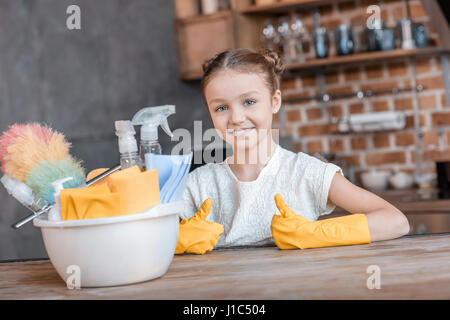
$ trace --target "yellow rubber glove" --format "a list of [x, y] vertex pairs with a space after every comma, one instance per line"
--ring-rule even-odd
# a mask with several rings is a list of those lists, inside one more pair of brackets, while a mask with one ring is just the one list
[[180, 223], [178, 240], [175, 254], [189, 253], [202, 254], [213, 249], [217, 242], [220, 236], [224, 231], [223, 225], [205, 220], [209, 214], [212, 206], [212, 201], [209, 197], [202, 204], [199, 211], [192, 217], [188, 219], [183, 219]]
[[366, 244], [371, 242], [369, 229], [367, 219], [365, 214], [353, 214], [345, 216], [317, 221], [311, 221], [300, 215], [295, 213], [289, 208], [280, 194], [275, 194], [275, 201], [278, 209], [282, 215], [274, 215], [272, 220], [271, 227], [272, 235], [277, 246], [281, 249], [294, 249], [298, 248], [302, 249], [335, 246], [362, 244]]

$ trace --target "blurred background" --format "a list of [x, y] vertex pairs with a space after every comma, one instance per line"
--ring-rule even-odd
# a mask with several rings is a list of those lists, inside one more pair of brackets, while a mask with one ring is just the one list
[[[287, 69], [282, 79], [283, 107], [274, 119], [274, 127], [280, 129], [280, 144], [289, 150], [306, 153], [341, 166], [348, 180], [378, 194], [395, 205], [407, 215], [411, 225], [411, 234], [432, 233], [450, 231], [450, 153], [447, 146], [450, 136], [450, 85], [448, 59], [450, 44], [447, 9], [438, 0], [342, 0], [338, 1], [316, 0], [76, 0], [0, 0], [0, 132], [6, 131], [12, 123], [33, 121], [42, 122], [63, 133], [72, 144], [71, 154], [82, 161], [87, 171], [101, 167], [111, 167], [119, 161], [113, 121], [130, 119], [141, 107], [176, 104], [176, 114], [168, 118], [171, 129], [186, 128], [193, 134], [194, 120], [202, 121], [203, 130], [213, 127], [201, 96], [200, 83], [202, 61], [224, 50], [241, 47], [276, 50], [282, 57]], [[40, 230], [29, 223], [15, 231], [10, 225], [29, 213], [0, 187], [0, 260], [27, 259], [47, 257]], [[81, 9], [81, 30], [67, 29], [67, 7], [75, 3]], [[168, 153], [173, 142], [160, 130], [159, 137], [164, 153]], [[333, 214], [339, 215], [345, 212], [338, 207]], [[203, 146], [195, 146], [200, 153]]]

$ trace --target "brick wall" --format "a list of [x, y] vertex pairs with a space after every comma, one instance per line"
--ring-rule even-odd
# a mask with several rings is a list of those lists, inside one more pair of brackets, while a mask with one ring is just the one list
[[[312, 154], [316, 152], [333, 153], [340, 159], [346, 161], [350, 167], [346, 175], [353, 183], [361, 185], [360, 174], [370, 168], [387, 169], [394, 173], [399, 170], [411, 173], [415, 172], [415, 142], [417, 138], [414, 129], [413, 92], [403, 92], [396, 95], [390, 94], [359, 99], [355, 98], [336, 99], [328, 102], [326, 116], [322, 114], [320, 102], [313, 100], [303, 103], [282, 103], [287, 117], [286, 130], [294, 138], [296, 150]], [[374, 90], [411, 87], [413, 68], [408, 58], [392, 61], [377, 61], [349, 66], [340, 66], [325, 73], [326, 92], [330, 94], [353, 92], [357, 90]], [[425, 88], [418, 96], [420, 112], [420, 123], [424, 132], [423, 141], [425, 148], [433, 148], [438, 144], [437, 124], [445, 125], [446, 137], [450, 140], [450, 105], [446, 105], [444, 86], [439, 56], [417, 57], [416, 64], [417, 84], [422, 84]], [[337, 134], [329, 133], [331, 119], [358, 113], [384, 111], [389, 110], [402, 110], [406, 116], [407, 122], [405, 130], [379, 133]], [[330, 30], [341, 23], [353, 23], [360, 32], [368, 16], [366, 12], [367, 5], [378, 4], [378, 1], [360, 1], [349, 3], [336, 4], [321, 8], [321, 24]], [[318, 95], [317, 76], [313, 73], [299, 75], [292, 79], [283, 79], [282, 84], [283, 97], [300, 96]], [[384, 1], [380, 6], [382, 10], [382, 17], [387, 23], [387, 27], [394, 27], [396, 22], [407, 13], [404, 1]], [[429, 24], [429, 19], [419, 0], [413, 0], [409, 3], [412, 20], [427, 24], [431, 45], [439, 45], [438, 36]], [[312, 15], [303, 15], [304, 22], [311, 34], [312, 22]], [[426, 165], [435, 172], [434, 164], [429, 160], [429, 153], [424, 152], [423, 157]], [[279, 127], [278, 118], [274, 118], [274, 126]], [[310, 57], [314, 56], [314, 50], [310, 50]], [[332, 44], [330, 53], [334, 54]]]

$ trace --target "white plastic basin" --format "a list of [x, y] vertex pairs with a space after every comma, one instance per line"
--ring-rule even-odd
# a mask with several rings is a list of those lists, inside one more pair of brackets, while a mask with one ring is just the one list
[[41, 228], [45, 247], [52, 264], [65, 283], [70, 275], [70, 281], [73, 281], [74, 270], [79, 269], [79, 280], [80, 287], [99, 287], [121, 285], [147, 281], [164, 275], [169, 267], [174, 255], [178, 238], [179, 224], [178, 214], [182, 213], [184, 206], [182, 201], [153, 206], [143, 213], [115, 217], [81, 220], [59, 221], [47, 221], [47, 213], [33, 220], [34, 226]]

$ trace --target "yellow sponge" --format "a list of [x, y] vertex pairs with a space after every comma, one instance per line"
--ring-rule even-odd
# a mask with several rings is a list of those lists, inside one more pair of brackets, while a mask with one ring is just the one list
[[143, 212], [153, 205], [160, 204], [160, 194], [157, 169], [150, 170], [141, 172], [138, 166], [134, 166], [114, 173], [109, 176], [108, 184], [112, 192], [115, 192], [120, 194], [124, 210], [124, 214], [134, 214]]
[[120, 194], [116, 193], [112, 193], [106, 183], [98, 186], [93, 186], [86, 188], [63, 189], [60, 193], [61, 207], [61, 216], [62, 220], [92, 219], [95, 218], [109, 217], [122, 215], [123, 209]]

